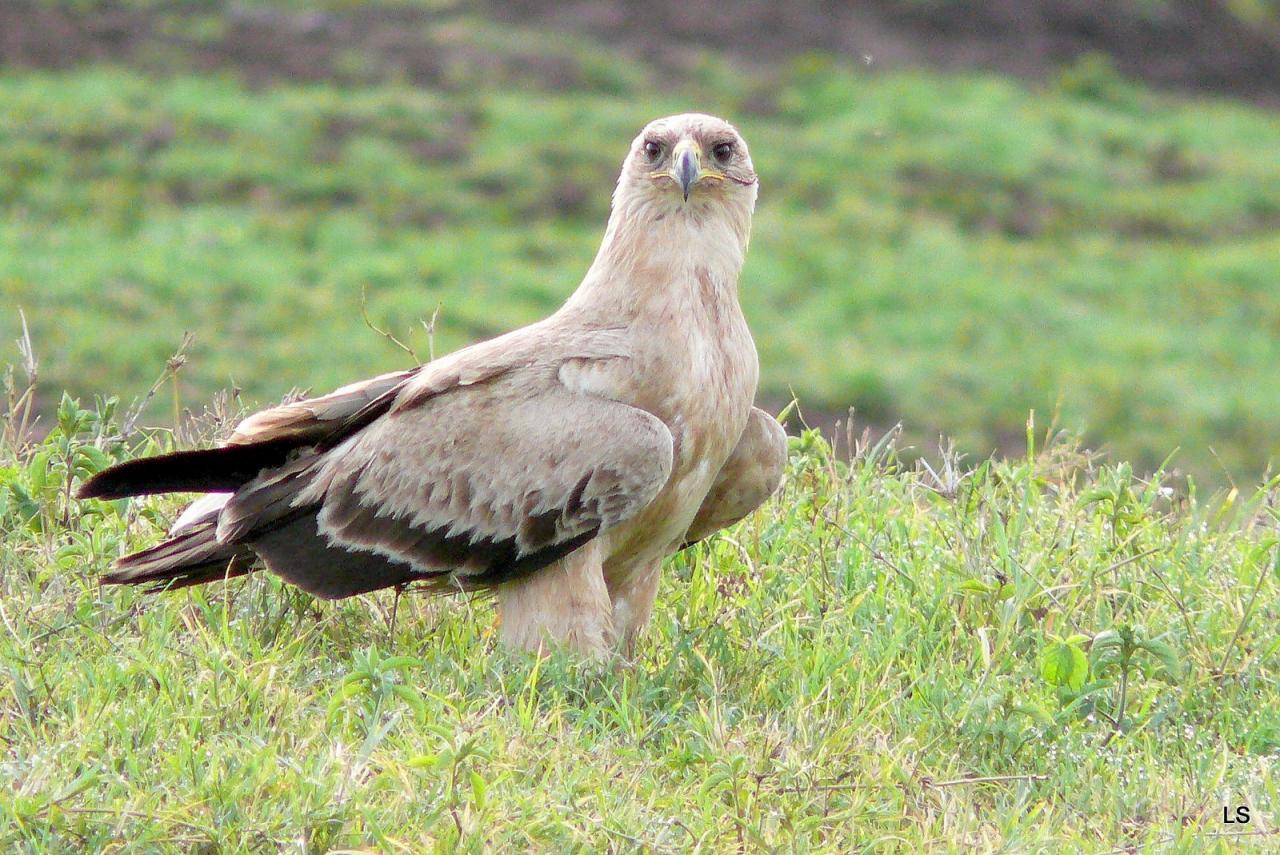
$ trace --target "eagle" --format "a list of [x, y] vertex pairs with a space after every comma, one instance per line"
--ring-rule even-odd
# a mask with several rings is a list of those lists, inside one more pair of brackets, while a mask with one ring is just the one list
[[738, 299], [738, 281], [748, 244], [759, 183], [746, 143], [731, 123], [705, 114], [685, 114], [654, 120], [633, 140], [619, 176], [602, 245], [581, 283], [559, 310], [545, 319], [408, 370], [382, 375], [314, 398], [283, 404], [246, 417], [222, 446], [125, 461], [98, 473], [79, 487], [79, 497], [105, 499], [173, 492], [206, 492], [183, 512], [164, 542], [120, 559], [104, 583], [149, 583], [154, 591], [181, 588], [267, 569], [316, 597], [334, 599], [417, 582], [434, 592], [483, 591], [496, 595], [500, 638], [508, 647], [544, 652], [554, 645], [596, 659], [629, 652], [652, 611], [664, 558], [749, 515], [779, 487], [786, 460], [786, 436], [776, 419], [754, 406], [759, 359]]

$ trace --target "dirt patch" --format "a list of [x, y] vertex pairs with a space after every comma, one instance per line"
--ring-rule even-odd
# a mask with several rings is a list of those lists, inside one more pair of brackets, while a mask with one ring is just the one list
[[555, 33], [587, 33], [608, 45], [667, 69], [687, 68], [701, 48], [718, 49], [752, 62], [778, 60], [815, 50], [882, 67], [980, 68], [1038, 79], [1091, 52], [1109, 55], [1122, 72], [1160, 86], [1225, 93], [1265, 103], [1280, 104], [1280, 22], [1273, 16], [1250, 22], [1233, 13], [1222, 0], [1099, 3], [1094, 0], [869, 0], [851, 5], [812, 0], [782, 4], [755, 0], [618, 0], [475, 2], [431, 9], [388, 3], [331, 11], [296, 11], [244, 6], [235, 2], [151, 4], [145, 12], [120, 2], [64, 5], [45, 0], [8, 0], [0, 5], [0, 65], [63, 68], [86, 62], [121, 61], [152, 68], [235, 69], [257, 84], [285, 79], [365, 81], [395, 77], [432, 85], [446, 84], [459, 51], [522, 79], [558, 88], [575, 85], [576, 65], [534, 41], [522, 47], [484, 48], [452, 36], [446, 24], [472, 22], [478, 16]]
[[1264, 100], [1280, 98], [1280, 23], [1273, 19], [1248, 24], [1218, 0], [1182, 0], [1099, 3], [1094, 0], [865, 0], [857, 4], [743, 2], [728, 4], [707, 0], [607, 0], [565, 4], [541, 0], [528, 0], [510, 5], [492, 4], [491, 14], [508, 20], [589, 32], [613, 44], [633, 47], [657, 56], [675, 46], [707, 45], [752, 58], [780, 58], [811, 50], [831, 51], [851, 59], [887, 65], [986, 69], [1039, 78], [1090, 52], [1110, 55], [1123, 73], [1163, 86], [1217, 91]]

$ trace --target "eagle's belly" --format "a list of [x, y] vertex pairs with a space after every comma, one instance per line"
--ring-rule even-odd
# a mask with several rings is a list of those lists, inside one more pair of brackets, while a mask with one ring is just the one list
[[682, 362], [683, 381], [660, 400], [654, 400], [652, 410], [671, 430], [675, 447], [672, 473], [666, 485], [643, 511], [606, 534], [604, 574], [611, 589], [626, 582], [633, 573], [646, 571], [679, 548], [702, 503], [745, 428], [754, 397], [758, 373], [755, 348], [743, 322], [740, 335], [731, 334], [717, 341], [714, 350], [692, 350]]
[[607, 535], [607, 557], [604, 563], [605, 576], [611, 588], [624, 581], [636, 570], [644, 568], [672, 553], [679, 547], [703, 500], [709, 491], [728, 452], [716, 459], [708, 457], [683, 472], [674, 473], [664, 489], [644, 511], [611, 531]]

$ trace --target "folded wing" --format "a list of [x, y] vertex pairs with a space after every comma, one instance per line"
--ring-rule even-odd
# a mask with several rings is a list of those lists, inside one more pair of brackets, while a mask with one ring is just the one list
[[[314, 401], [270, 411], [243, 425], [229, 447], [246, 456], [287, 443], [290, 451], [237, 486], [226, 504], [183, 528], [181, 544], [170, 542], [124, 559], [107, 581], [194, 584], [222, 577], [211, 564], [231, 546], [248, 547], [285, 579], [321, 597], [340, 597], [412, 581], [429, 580], [443, 588], [484, 588], [526, 575], [556, 560], [638, 512], [654, 498], [671, 475], [673, 440], [664, 423], [649, 413], [609, 399], [565, 389], [545, 362], [535, 367], [507, 364], [500, 371], [460, 373], [453, 383], [438, 379], [429, 390], [420, 374], [360, 393], [367, 399], [357, 406], [352, 397], [318, 406]], [[123, 490], [147, 493], [146, 485], [133, 483]]]
[[[391, 412], [329, 452], [313, 460], [300, 460], [246, 485], [222, 508], [217, 538], [224, 542], [253, 542], [301, 513], [314, 519], [314, 534], [331, 548], [377, 556], [412, 570], [413, 576], [463, 588], [485, 587], [517, 578], [554, 561], [635, 513], [652, 501], [670, 476], [673, 444], [670, 432], [656, 416], [615, 401], [571, 392], [555, 384], [532, 392], [519, 371], [487, 383], [455, 387], [417, 406]], [[272, 569], [305, 588], [305, 567], [292, 567], [286, 550], [263, 549]]]

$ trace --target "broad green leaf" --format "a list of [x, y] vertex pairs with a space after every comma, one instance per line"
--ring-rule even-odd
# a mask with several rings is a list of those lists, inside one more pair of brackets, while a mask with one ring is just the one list
[[1039, 704], [1032, 702], [1026, 702], [1015, 705], [1012, 709], [1015, 712], [1022, 714], [1031, 718], [1040, 724], [1047, 725], [1051, 725], [1053, 721], [1052, 715]]
[[1146, 650], [1155, 656], [1170, 679], [1179, 679], [1182, 673], [1182, 668], [1180, 659], [1174, 648], [1165, 642], [1155, 639], [1148, 639], [1137, 644], [1137, 648]]
[[1077, 692], [1083, 687], [1088, 674], [1088, 661], [1083, 651], [1078, 647], [1062, 642], [1057, 642], [1048, 647], [1044, 653], [1041, 669], [1042, 678], [1052, 686], [1065, 686], [1073, 691]]
[[1122, 643], [1122, 639], [1120, 635], [1117, 631], [1109, 629], [1099, 633], [1093, 637], [1091, 650], [1099, 651], [1109, 647], [1119, 647]]
[[984, 595], [992, 593], [997, 590], [995, 587], [978, 579], [966, 579], [959, 584], [958, 589], [962, 594], [977, 595]]

